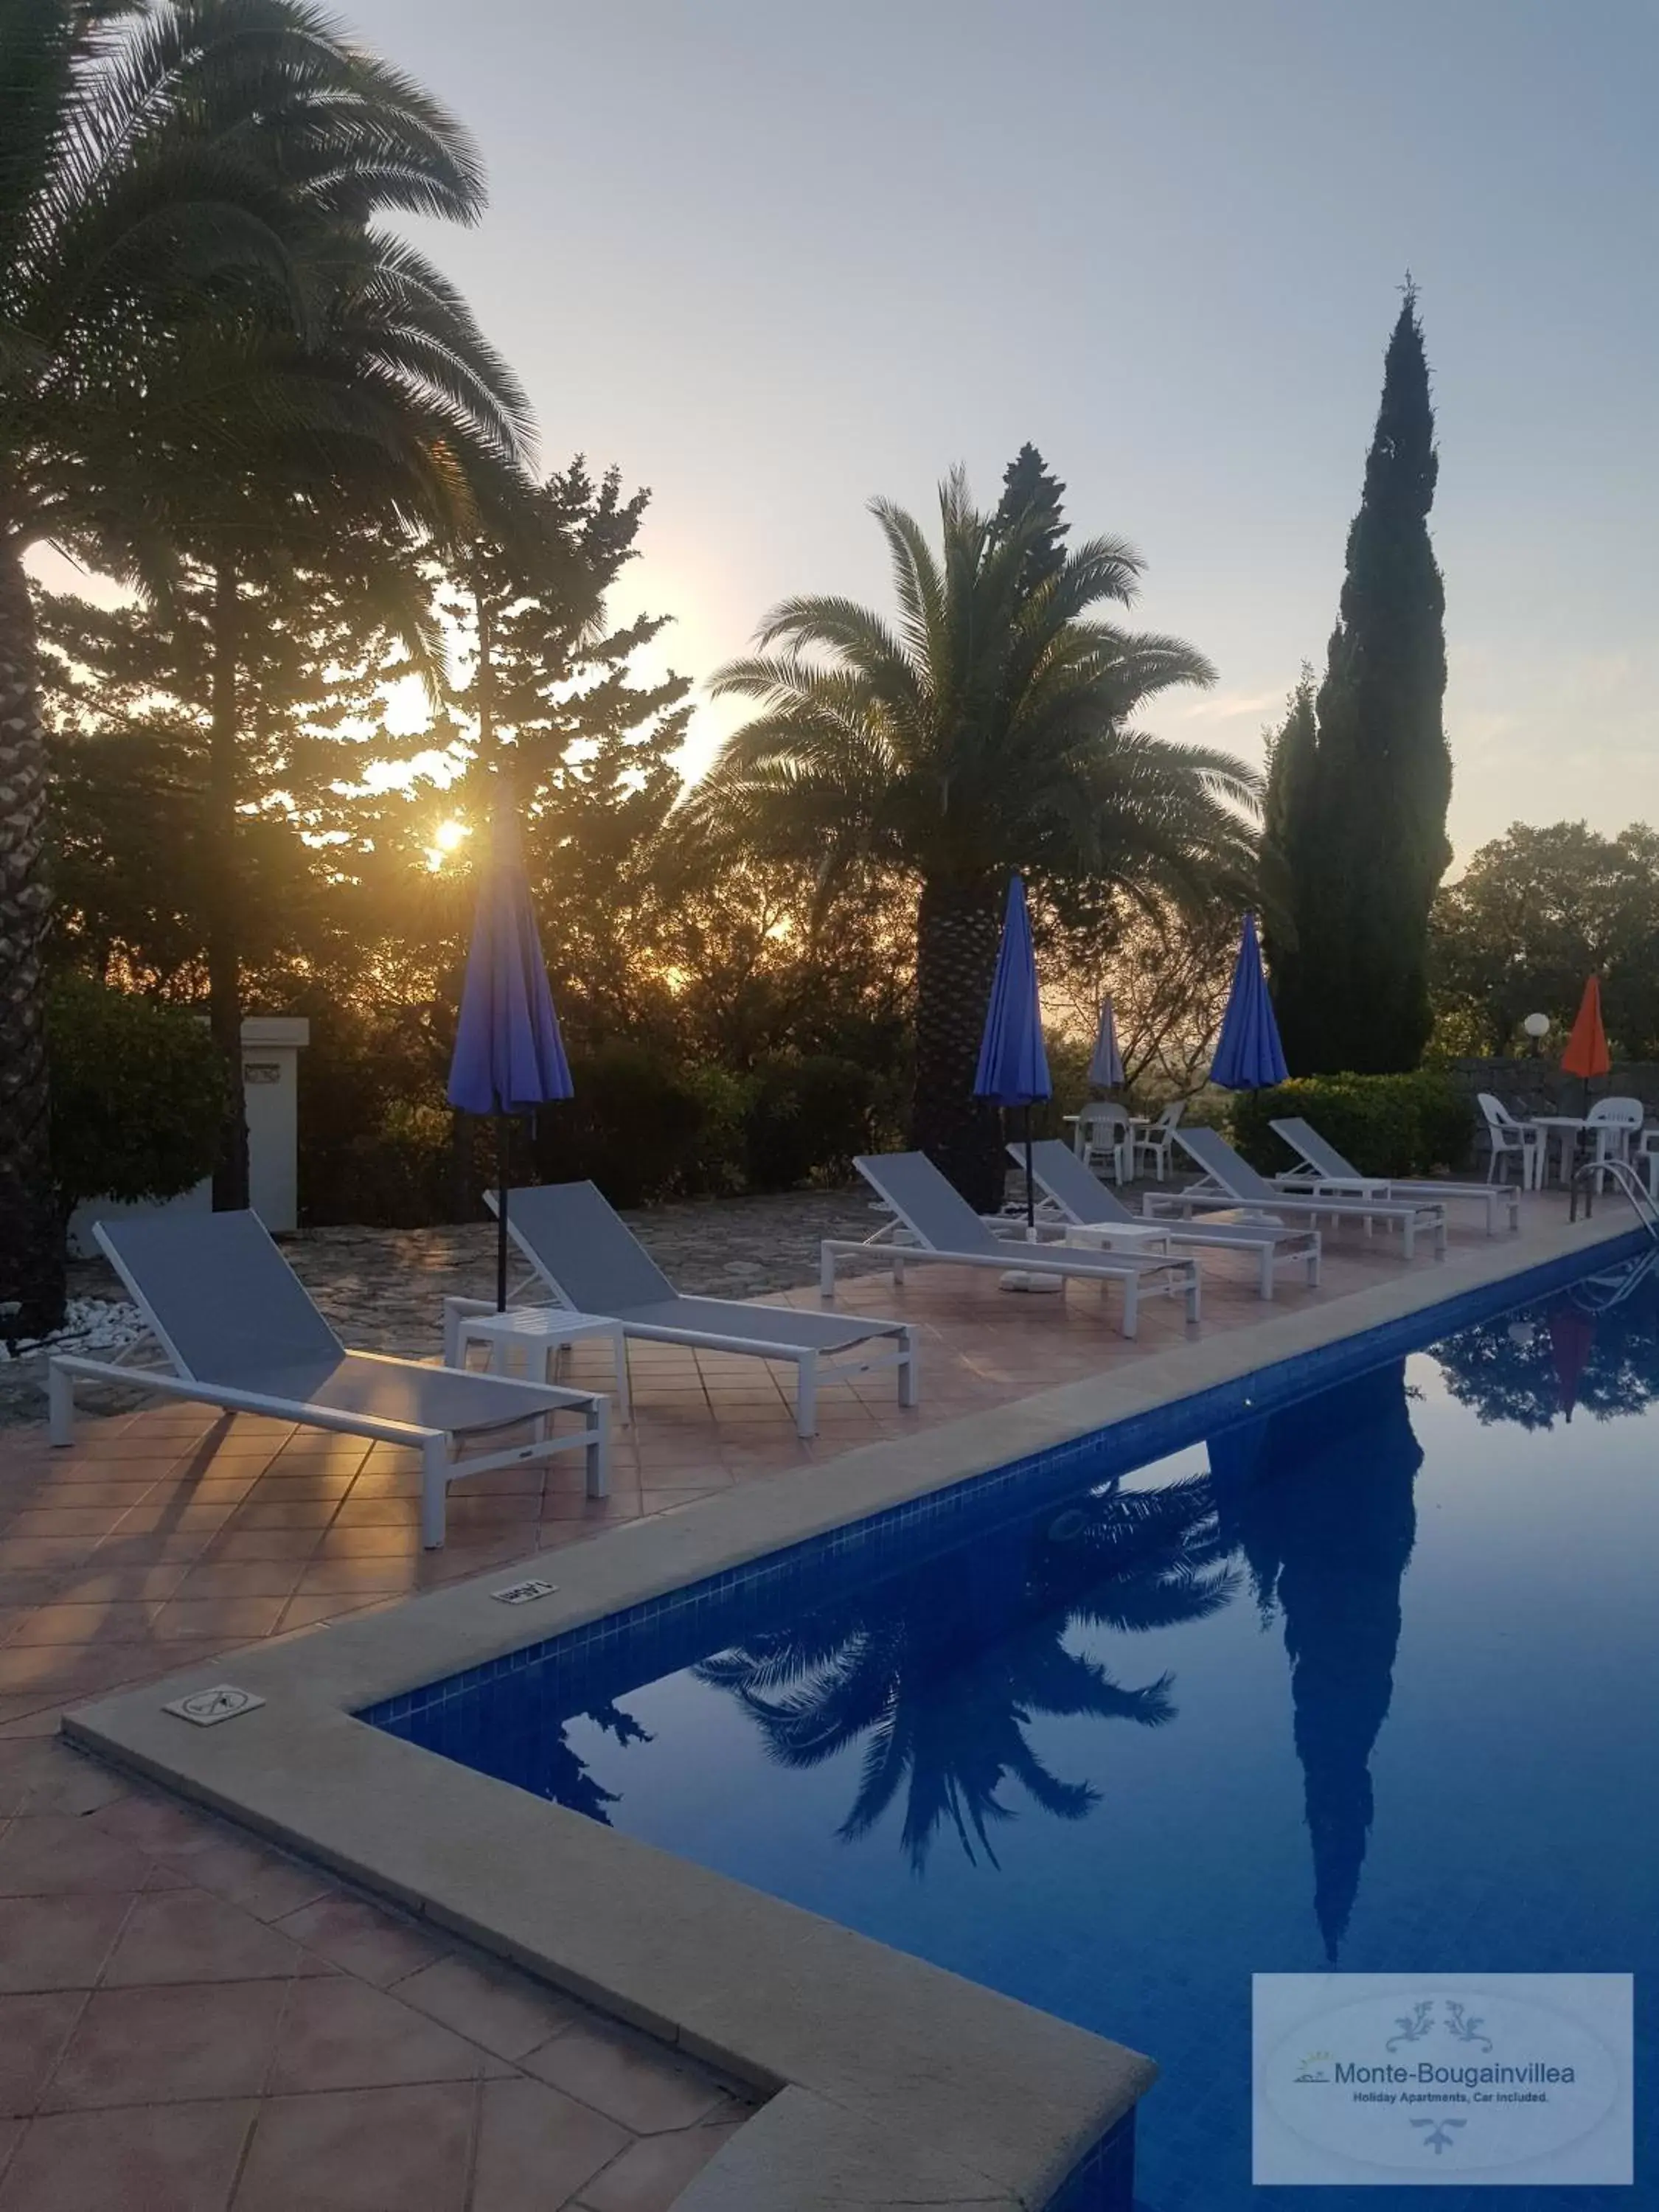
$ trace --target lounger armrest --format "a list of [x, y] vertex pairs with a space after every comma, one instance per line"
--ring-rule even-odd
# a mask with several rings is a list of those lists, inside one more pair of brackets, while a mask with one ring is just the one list
[[[190, 1401], [217, 1406], [232, 1412], [246, 1412], [282, 1418], [302, 1402], [236, 1387], [214, 1385], [159, 1370], [124, 1367], [79, 1355], [57, 1355], [49, 1363], [52, 1370], [80, 1378], [127, 1385]], [[363, 1415], [306, 1405], [295, 1418], [306, 1425], [327, 1428], [390, 1443], [416, 1449], [429, 1437], [444, 1433], [377, 1416]]]
[[[848, 1319], [854, 1325], [866, 1328], [870, 1335], [902, 1335], [912, 1324], [851, 1315]], [[697, 1294], [697, 1304], [730, 1306], [750, 1313], [761, 1304], [759, 1300], [728, 1299]], [[893, 1248], [875, 1247], [862, 1242], [836, 1245], [837, 1249], [855, 1253], [890, 1251]], [[623, 1326], [627, 1327], [626, 1315], [618, 1317]], [[795, 1309], [781, 1308], [780, 1311], [792, 1311]]]

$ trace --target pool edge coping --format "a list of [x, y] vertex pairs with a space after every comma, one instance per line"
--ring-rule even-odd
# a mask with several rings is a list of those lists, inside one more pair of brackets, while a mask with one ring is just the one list
[[[745, 2126], [706, 2171], [729, 2180], [731, 2212], [812, 2212], [831, 2173], [925, 2175], [940, 2206], [1041, 2208], [1094, 2142], [1131, 2112], [1158, 2072], [1152, 2060], [741, 1883], [581, 1818], [353, 1718], [364, 1707], [1153, 1410], [1630, 1237], [1602, 1223], [1547, 1223], [1419, 1263], [1339, 1299], [1168, 1348], [1129, 1366], [773, 1476], [422, 1596], [103, 1698], [64, 1717], [68, 1738], [298, 1850], [773, 2097], [764, 2143]], [[224, 1726], [194, 1729], [161, 1711], [167, 1702], [227, 1675], [266, 1703]], [[500, 1606], [490, 1587], [537, 1575], [557, 1586], [530, 1608]]]

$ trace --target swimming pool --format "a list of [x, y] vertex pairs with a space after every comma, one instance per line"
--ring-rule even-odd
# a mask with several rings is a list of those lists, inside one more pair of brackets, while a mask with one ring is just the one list
[[[1140, 2112], [1138, 2199], [1155, 2212], [1304, 2201], [1249, 2184], [1249, 1978], [1254, 1971], [1634, 1971], [1641, 2067], [1651, 2066], [1656, 2018], [1643, 1978], [1659, 1961], [1659, 1300], [1650, 1277], [1627, 1293], [1607, 1274], [1518, 1307], [1492, 1293], [1144, 1418], [370, 1711], [391, 1731], [1154, 2055], [1165, 2071]], [[1644, 2202], [1638, 2190], [1512, 2190], [1508, 2203], [1561, 2212]], [[1651, 2120], [1638, 2117], [1638, 2177], [1652, 2156]], [[1368, 2212], [1417, 2195], [1365, 2191]]]

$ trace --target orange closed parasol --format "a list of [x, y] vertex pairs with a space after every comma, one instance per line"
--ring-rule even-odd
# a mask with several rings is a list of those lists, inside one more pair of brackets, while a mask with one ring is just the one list
[[1607, 1074], [1612, 1063], [1601, 1017], [1599, 979], [1593, 975], [1587, 981], [1580, 1007], [1560, 1063], [1565, 1072], [1581, 1077], [1587, 1084], [1594, 1078]]

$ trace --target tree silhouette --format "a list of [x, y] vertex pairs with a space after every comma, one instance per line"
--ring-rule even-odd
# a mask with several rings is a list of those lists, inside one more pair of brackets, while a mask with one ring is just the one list
[[[567, 1742], [568, 1722], [561, 1724], [545, 1751], [546, 1765], [542, 1778], [533, 1786], [549, 1801], [607, 1826], [611, 1825], [605, 1808], [618, 1802], [619, 1793], [605, 1790], [591, 1774], [586, 1765]], [[649, 1743], [653, 1737], [635, 1718], [608, 1701], [579, 1717], [588, 1719], [624, 1747], [632, 1742]]]
[[1328, 1960], [1334, 1962], [1357, 1897], [1374, 1808], [1368, 1761], [1389, 1707], [1401, 1622], [1400, 1585], [1415, 1540], [1413, 1480], [1423, 1455], [1411, 1425], [1403, 1360], [1211, 1439], [1208, 1450], [1224, 1526], [1243, 1548], [1264, 1619], [1279, 1610], [1291, 1664], [1296, 1750], [1304, 1771], [1305, 1814], [1315, 1863], [1315, 1910]]
[[951, 1826], [969, 1861], [998, 1863], [989, 1830], [1015, 1815], [1000, 1791], [1009, 1778], [1054, 1818], [1082, 1820], [1100, 1800], [1093, 1785], [1054, 1776], [1034, 1753], [1025, 1733], [1035, 1717], [1090, 1715], [1157, 1727], [1174, 1717], [1168, 1674], [1134, 1689], [1120, 1686], [1097, 1662], [1065, 1648], [1074, 1620], [1132, 1632], [1206, 1616], [1234, 1595], [1207, 1481], [1200, 1479], [1127, 1497], [1108, 1484], [1068, 1508], [1046, 1508], [1023, 1537], [985, 1538], [906, 1571], [893, 1581], [713, 1656], [696, 1668], [698, 1679], [731, 1692], [756, 1721], [769, 1755], [786, 1766], [809, 1769], [861, 1741], [865, 1749], [860, 1785], [837, 1835], [849, 1842], [867, 1834], [904, 1790], [902, 1848], [919, 1875], [941, 1826]]
[[[1483, 1425], [1504, 1421], [1533, 1430], [1547, 1430], [1572, 1407], [1599, 1420], [1639, 1413], [1659, 1395], [1659, 1288], [1646, 1271], [1629, 1295], [1615, 1303], [1586, 1306], [1578, 1301], [1590, 1285], [1560, 1297], [1547, 1316], [1536, 1310], [1504, 1314], [1458, 1332], [1432, 1351], [1453, 1399], [1474, 1409]], [[1568, 1327], [1581, 1332], [1587, 1322], [1593, 1327], [1592, 1340], [1567, 1348]]]

